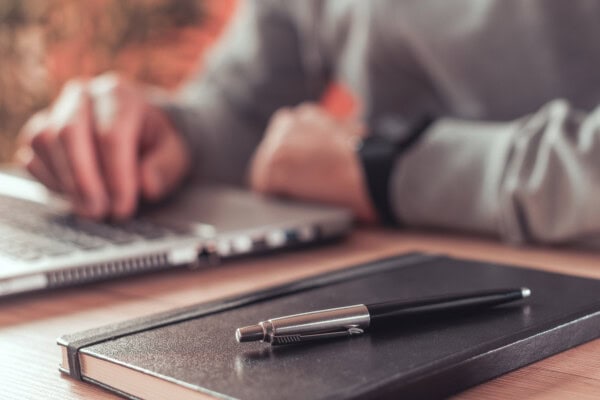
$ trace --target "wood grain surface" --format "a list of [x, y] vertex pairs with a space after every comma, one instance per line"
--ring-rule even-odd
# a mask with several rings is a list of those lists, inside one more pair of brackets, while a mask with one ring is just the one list
[[[0, 300], [0, 399], [115, 399], [114, 395], [91, 385], [75, 381], [59, 373], [60, 351], [55, 342], [60, 335], [187, 305], [256, 290], [389, 255], [416, 250], [441, 253], [468, 258], [503, 262], [600, 279], [600, 254], [581, 250], [507, 247], [491, 240], [428, 233], [359, 229], [346, 240], [333, 245], [235, 262], [196, 271], [175, 270], [57, 291], [33, 294]], [[544, 399], [598, 399], [600, 392], [600, 340], [596, 340], [510, 373], [457, 395], [458, 399], [486, 399], [521, 398]]]

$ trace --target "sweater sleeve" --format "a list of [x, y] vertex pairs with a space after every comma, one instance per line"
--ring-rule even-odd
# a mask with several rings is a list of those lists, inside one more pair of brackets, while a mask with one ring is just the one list
[[412, 148], [395, 162], [390, 183], [390, 197], [396, 217], [405, 224], [476, 232], [499, 236], [510, 242], [565, 243], [597, 237], [600, 232], [600, 119], [600, 108], [588, 114], [573, 108], [565, 101], [557, 100], [548, 104], [536, 113], [511, 122], [477, 122], [453, 119], [439, 119]]

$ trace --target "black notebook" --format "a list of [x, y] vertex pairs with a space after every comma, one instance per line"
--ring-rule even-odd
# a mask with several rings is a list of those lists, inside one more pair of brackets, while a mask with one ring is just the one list
[[[99, 385], [126, 397], [155, 399], [162, 398], [194, 399], [209, 395], [223, 398], [262, 399], [430, 398], [445, 397], [492, 378], [600, 336], [600, 281], [513, 267], [424, 254], [411, 254], [385, 259], [245, 296], [186, 308], [124, 323], [61, 337], [57, 342], [64, 349], [61, 370], [75, 378]], [[236, 328], [273, 317], [361, 303], [372, 303], [389, 299], [410, 299], [470, 291], [525, 286], [532, 290], [532, 296], [525, 301], [505, 304], [485, 311], [446, 320], [436, 319], [354, 337], [307, 344], [273, 347], [264, 343], [237, 343], [234, 335]]]

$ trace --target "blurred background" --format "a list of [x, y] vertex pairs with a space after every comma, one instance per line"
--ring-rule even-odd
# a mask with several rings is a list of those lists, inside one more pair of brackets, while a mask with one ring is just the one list
[[[0, 163], [10, 161], [14, 152], [16, 135], [29, 116], [51, 103], [65, 82], [74, 77], [90, 77], [106, 71], [115, 70], [133, 79], [165, 88], [174, 91], [192, 71], [201, 68], [203, 56], [208, 48], [213, 44], [241, 0], [0, 0]], [[324, 98], [325, 105], [335, 114], [342, 116], [353, 112], [354, 105], [351, 96], [338, 86], [333, 86]]]
[[203, 53], [216, 39], [236, 6], [235, 0], [0, 0], [0, 162], [9, 161], [14, 151], [14, 140], [20, 128], [30, 115], [49, 104], [66, 81], [74, 77], [87, 77], [111, 70], [116, 70], [136, 80], [175, 90], [185, 77], [201, 63]]

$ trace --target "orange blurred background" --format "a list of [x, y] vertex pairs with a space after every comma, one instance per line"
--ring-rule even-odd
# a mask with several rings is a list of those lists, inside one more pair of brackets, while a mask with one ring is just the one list
[[[85, 15], [93, 24], [81, 23], [73, 27], [76, 32], [68, 32], [66, 40], [56, 40], [47, 49], [46, 63], [50, 85], [54, 93], [68, 80], [75, 76], [93, 76], [108, 70], [117, 70], [131, 78], [174, 90], [182, 80], [196, 68], [199, 59], [216, 39], [234, 11], [237, 0], [186, 0], [196, 7], [182, 8], [179, 12], [196, 10], [197, 15], [178, 20], [177, 12], [173, 12], [172, 26], [160, 27], [167, 24], [157, 19], [153, 21], [137, 21], [141, 17], [152, 20], [152, 12], [136, 15], [121, 8], [119, 16], [115, 17], [118, 0], [96, 0], [92, 1], [62, 0], [69, 9], [63, 8], [56, 11], [56, 24]], [[155, 7], [157, 12], [162, 12], [157, 3], [175, 3], [182, 0], [129, 0], [132, 7]], [[122, 25], [147, 23], [146, 32], [139, 34], [137, 39]], [[110, 31], [119, 31], [124, 38], [118, 38]]]

